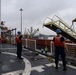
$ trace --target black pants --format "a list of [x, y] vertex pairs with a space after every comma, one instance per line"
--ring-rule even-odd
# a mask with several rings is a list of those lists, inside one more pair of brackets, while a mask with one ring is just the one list
[[17, 44], [17, 57], [20, 58], [21, 58], [22, 50], [22, 44]]
[[59, 47], [61, 48], [56, 48], [55, 53], [55, 62], [56, 66], [58, 66], [59, 56], [60, 55], [62, 59], [63, 64], [63, 68], [66, 68], [66, 61], [65, 57], [66, 57], [65, 51], [63, 47]]

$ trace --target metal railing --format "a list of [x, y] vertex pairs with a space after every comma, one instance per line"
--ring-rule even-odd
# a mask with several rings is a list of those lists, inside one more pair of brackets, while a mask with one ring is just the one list
[[[52, 26], [53, 25], [62, 30], [62, 31], [65, 32], [66, 34], [74, 38], [74, 39], [76, 39], [76, 36], [75, 35], [76, 35], [76, 31], [73, 28], [63, 21], [61, 18], [58, 17], [57, 15], [54, 16], [52, 18], [47, 17], [43, 22], [43, 26], [47, 27], [47, 25], [49, 25]], [[49, 22], [46, 22], [47, 19], [51, 20]], [[46, 23], [45, 23], [46, 22]]]

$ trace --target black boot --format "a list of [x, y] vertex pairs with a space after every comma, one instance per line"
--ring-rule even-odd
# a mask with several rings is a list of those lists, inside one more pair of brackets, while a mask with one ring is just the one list
[[63, 71], [66, 71], [67, 69], [65, 65], [63, 68]]
[[21, 57], [18, 58], [21, 60], [23, 60], [23, 58]]
[[58, 65], [57, 63], [55, 68], [58, 69]]

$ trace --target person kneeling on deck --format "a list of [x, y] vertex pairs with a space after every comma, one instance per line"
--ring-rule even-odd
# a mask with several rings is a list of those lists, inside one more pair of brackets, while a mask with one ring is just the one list
[[18, 31], [17, 34], [18, 34], [16, 38], [17, 46], [17, 59], [18, 57], [21, 61], [23, 58], [21, 57], [22, 51], [22, 39], [21, 41], [22, 36], [20, 31]]
[[45, 48], [45, 52], [47, 55], [48, 50], [47, 45]]
[[66, 71], [67, 70], [66, 65], [66, 61], [65, 57], [66, 57], [65, 51], [65, 47], [67, 52], [68, 52], [67, 46], [66, 46], [64, 37], [59, 34], [61, 34], [61, 30], [59, 29], [56, 30], [57, 36], [56, 35], [53, 39], [55, 51], [55, 59], [56, 69], [58, 69], [58, 64], [59, 56], [60, 54], [62, 59], [63, 65], [63, 71]]

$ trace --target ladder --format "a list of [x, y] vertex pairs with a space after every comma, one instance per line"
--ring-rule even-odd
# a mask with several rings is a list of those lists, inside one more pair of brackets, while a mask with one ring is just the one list
[[[74, 42], [76, 42], [76, 35], [75, 37], [76, 33], [76, 32], [73, 27], [72, 29], [72, 26], [70, 26], [61, 19], [56, 15], [55, 15], [51, 18], [47, 17], [43, 22], [43, 26], [44, 26], [54, 31], [56, 31], [56, 29], [61, 29], [62, 33], [60, 34], [62, 35], [68, 39]], [[47, 19], [51, 20], [49, 21], [51, 22], [46, 22]]]

